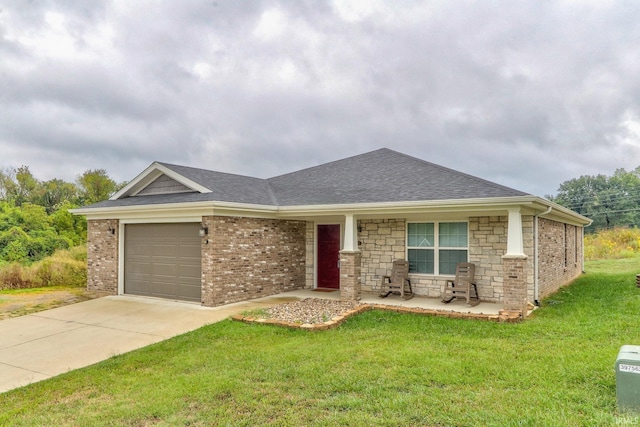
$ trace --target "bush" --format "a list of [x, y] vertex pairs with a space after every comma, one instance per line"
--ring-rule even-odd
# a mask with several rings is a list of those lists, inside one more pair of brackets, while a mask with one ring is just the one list
[[16, 262], [14, 262], [4, 266], [0, 270], [0, 290], [9, 289], [22, 289], [34, 287], [32, 278], [28, 276], [30, 275], [29, 269]]
[[586, 235], [584, 240], [585, 250], [585, 259], [589, 260], [604, 259], [613, 259], [632, 258], [640, 255], [640, 229], [635, 228], [618, 228], [610, 230], [601, 230], [593, 234]]
[[82, 287], [86, 286], [87, 275], [86, 252], [86, 248], [84, 245], [65, 250], [58, 250], [53, 255], [48, 257], [29, 266], [24, 266], [16, 262], [4, 266], [0, 266], [0, 289], [20, 289], [51, 286], [75, 286]]
[[19, 207], [0, 201], [0, 261], [9, 262], [18, 262], [24, 265], [28, 265], [41, 260], [51, 255], [58, 249], [66, 249], [83, 244], [86, 240], [86, 219], [72, 215], [68, 210], [74, 206], [68, 203], [62, 204], [59, 209], [49, 215], [43, 207], [26, 203]]

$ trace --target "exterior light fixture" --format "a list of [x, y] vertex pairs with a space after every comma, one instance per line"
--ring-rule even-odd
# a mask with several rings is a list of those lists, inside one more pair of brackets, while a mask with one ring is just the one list
[[108, 232], [113, 235], [115, 235], [115, 228], [111, 226], [108, 227]]
[[199, 231], [199, 235], [200, 237], [204, 237], [208, 235], [208, 227], [204, 226], [203, 225]]

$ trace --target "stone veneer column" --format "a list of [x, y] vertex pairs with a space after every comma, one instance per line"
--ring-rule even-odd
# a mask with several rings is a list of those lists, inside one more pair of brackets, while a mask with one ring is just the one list
[[502, 258], [504, 275], [503, 281], [504, 293], [504, 307], [500, 314], [510, 317], [516, 316], [525, 318], [527, 311], [527, 283], [526, 272], [527, 256], [505, 256]]
[[350, 251], [344, 250], [340, 252], [340, 288], [341, 300], [346, 301], [355, 301], [360, 300], [361, 294], [361, 251]]

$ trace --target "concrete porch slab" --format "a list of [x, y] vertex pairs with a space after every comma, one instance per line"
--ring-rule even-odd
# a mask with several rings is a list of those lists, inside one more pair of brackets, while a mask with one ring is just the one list
[[[385, 298], [379, 298], [377, 293], [362, 293], [360, 302], [370, 304], [377, 304], [434, 310], [450, 311], [454, 312], [480, 314], [497, 315], [502, 308], [502, 305], [486, 302], [481, 302], [476, 306], [469, 306], [463, 301], [454, 301], [448, 304], [443, 303], [440, 299], [417, 296], [408, 300], [403, 300], [399, 296], [391, 295]], [[328, 292], [319, 292], [311, 290], [297, 290], [277, 295], [295, 297], [300, 299], [309, 298], [332, 299], [340, 300], [340, 291]]]

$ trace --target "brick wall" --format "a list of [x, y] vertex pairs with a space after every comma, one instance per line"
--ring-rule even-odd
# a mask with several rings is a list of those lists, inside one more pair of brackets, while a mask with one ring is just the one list
[[[118, 243], [119, 235], [118, 230], [119, 224], [119, 220], [88, 220], [87, 225], [87, 290], [105, 292], [111, 294], [116, 295], [118, 290]], [[109, 229], [116, 230], [114, 235]]]
[[292, 221], [248, 218], [203, 216], [203, 223], [209, 227], [208, 244], [203, 238], [202, 263], [203, 289], [203, 305], [216, 306], [304, 288], [305, 284], [306, 238], [307, 227], [305, 221]]
[[539, 247], [539, 298], [541, 299], [555, 292], [562, 286], [579, 276], [582, 271], [582, 258], [583, 244], [581, 227], [575, 226], [554, 221], [540, 217], [538, 225]]

